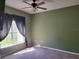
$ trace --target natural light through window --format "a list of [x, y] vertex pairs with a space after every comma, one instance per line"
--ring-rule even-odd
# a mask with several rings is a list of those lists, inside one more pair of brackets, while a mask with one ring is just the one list
[[0, 48], [3, 48], [11, 46], [18, 44], [24, 43], [25, 42], [25, 38], [22, 36], [18, 30], [18, 29], [16, 25], [15, 21], [12, 21], [12, 25], [8, 34], [6, 38], [1, 42], [0, 43]]

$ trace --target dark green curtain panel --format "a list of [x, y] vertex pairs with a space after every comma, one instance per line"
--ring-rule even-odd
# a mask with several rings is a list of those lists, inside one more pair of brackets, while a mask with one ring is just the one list
[[0, 0], [0, 13], [4, 13], [5, 7], [5, 0]]
[[3, 28], [3, 22], [1, 14], [0, 15], [0, 32]]
[[[5, 10], [5, 0], [0, 0], [0, 17], [4, 12]], [[2, 28], [3, 24], [3, 19], [2, 21], [1, 16], [0, 19], [1, 19], [0, 22], [0, 30], [4, 29]]]

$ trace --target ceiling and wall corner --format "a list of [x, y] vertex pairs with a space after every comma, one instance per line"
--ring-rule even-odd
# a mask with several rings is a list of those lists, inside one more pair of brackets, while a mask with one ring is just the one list
[[[43, 10], [39, 9], [35, 12], [34, 13], [32, 8], [21, 9], [24, 7], [28, 7], [30, 6], [22, 2], [22, 0], [6, 0], [6, 6], [8, 6], [16, 9], [19, 10], [23, 11], [27, 13], [32, 14], [43, 12], [51, 10], [53, 10], [66, 7], [77, 5], [79, 5], [79, 0], [41, 0], [41, 1], [45, 1], [45, 4], [40, 6], [43, 7], [47, 8], [47, 10]], [[33, 2], [31, 0], [29, 1], [30, 0], [25, 0], [28, 1], [29, 3]], [[39, 1], [40, 1], [40, 0], [39, 0]]]

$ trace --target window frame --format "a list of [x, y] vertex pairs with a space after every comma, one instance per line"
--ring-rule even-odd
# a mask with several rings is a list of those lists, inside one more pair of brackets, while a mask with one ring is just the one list
[[25, 42], [17, 44], [14, 44], [10, 46], [4, 48], [0, 48], [0, 53], [1, 57], [4, 57], [11, 54], [16, 52], [17, 51], [21, 50], [27, 47], [26, 42], [26, 37], [24, 41], [25, 41]]

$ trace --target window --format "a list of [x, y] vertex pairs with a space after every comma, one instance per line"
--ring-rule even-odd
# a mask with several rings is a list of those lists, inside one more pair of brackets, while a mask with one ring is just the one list
[[18, 30], [17, 26], [16, 25], [15, 21], [13, 21], [9, 32], [6, 38], [1, 42], [0, 43], [0, 48], [3, 48], [15, 45], [20, 44], [25, 42], [25, 38], [22, 36]]

